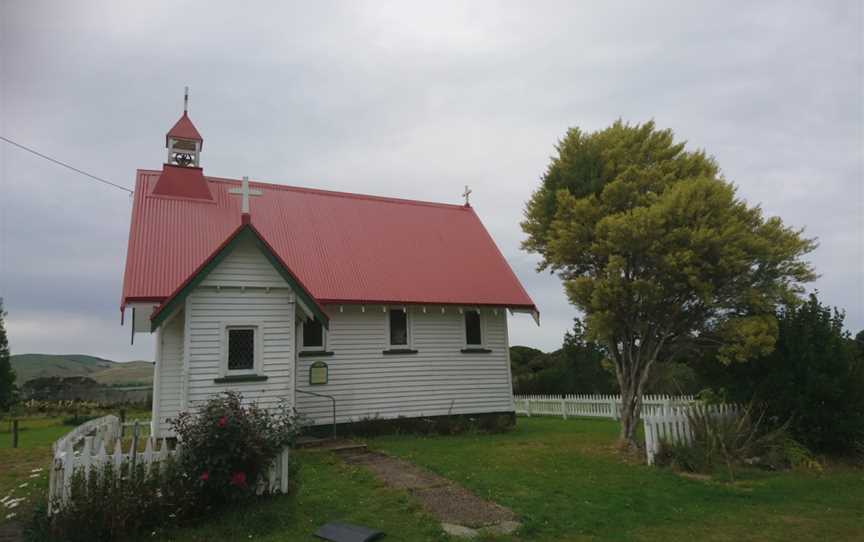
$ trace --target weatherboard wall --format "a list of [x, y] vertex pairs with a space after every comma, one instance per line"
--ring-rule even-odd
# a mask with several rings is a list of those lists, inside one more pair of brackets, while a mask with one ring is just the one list
[[[440, 306], [428, 308], [426, 313], [419, 307], [409, 308], [412, 340], [410, 347], [418, 352], [410, 354], [388, 355], [387, 315], [380, 306], [367, 306], [364, 313], [358, 306], [330, 307], [328, 311], [331, 317], [326, 346], [331, 356], [299, 357], [297, 363], [297, 389], [331, 396], [336, 399], [337, 422], [341, 423], [370, 418], [389, 418], [513, 411], [512, 390], [509, 364], [506, 311], [502, 309], [482, 309], [487, 353], [464, 353], [464, 315], [455, 307], [446, 308], [442, 315]], [[332, 403], [325, 399], [298, 393], [296, 397], [297, 409], [314, 424], [327, 424], [332, 422]], [[328, 384], [309, 385], [309, 366], [318, 360], [328, 364]]]
[[[237, 246], [201, 283], [187, 299], [189, 341], [188, 368], [188, 404], [191, 409], [223, 391], [236, 391], [242, 393], [245, 399], [266, 408], [275, 407], [282, 401], [290, 401], [293, 382], [295, 300], [294, 293], [261, 251], [250, 241], [244, 241]], [[220, 383], [216, 381], [226, 376], [224, 365], [226, 356], [224, 336], [226, 327], [233, 325], [254, 325], [260, 337], [260, 364], [255, 372], [257, 376], [266, 377], [265, 381]]]
[[181, 376], [183, 357], [184, 337], [183, 333], [185, 316], [182, 311], [165, 324], [159, 337], [161, 344], [157, 349], [161, 359], [157, 359], [158, 369], [154, 372], [159, 381], [154, 385], [154, 393], [158, 393], [158, 397], [154, 397], [154, 407], [158, 406], [154, 411], [154, 418], [158, 418], [158, 427], [155, 428], [159, 434], [164, 434], [170, 430], [170, 424], [168, 420], [174, 417], [181, 411]]
[[[163, 331], [162, 364], [160, 373], [159, 412], [161, 435], [172, 435], [167, 419], [185, 409], [193, 410], [209, 399], [225, 391], [239, 391], [247, 402], [254, 402], [263, 407], [276, 407], [282, 401], [290, 401], [293, 389], [295, 300], [293, 292], [260, 250], [251, 242], [244, 241], [235, 247], [202, 281], [186, 299], [184, 311], [168, 323]], [[219, 382], [225, 375], [225, 329], [232, 325], [255, 325], [260, 337], [260, 363], [255, 374], [267, 379], [251, 382]], [[188, 369], [183, 371], [184, 360]]]
[[[290, 400], [294, 351], [293, 338], [294, 305], [292, 292], [288, 288], [272, 289], [268, 292], [262, 289], [224, 288], [220, 291], [200, 286], [188, 299], [190, 344], [188, 386], [188, 403], [191, 409], [223, 391], [236, 391], [242, 393], [245, 400], [257, 402], [261, 407], [276, 407], [281, 400]], [[267, 377], [265, 381], [220, 383], [216, 381], [226, 375], [222, 370], [225, 327], [233, 325], [256, 325], [256, 332], [261, 334], [261, 364], [257, 376]]]
[[[294, 293], [265, 256], [252, 242], [238, 245], [202, 281], [187, 298], [184, 311], [168, 322], [163, 330], [159, 384], [159, 424], [162, 434], [171, 434], [166, 420], [185, 408], [192, 409], [223, 391], [234, 390], [263, 407], [275, 407], [283, 401], [294, 402], [297, 410], [315, 424], [331, 423], [331, 402], [301, 393], [294, 393], [294, 389], [335, 396], [338, 423], [370, 418], [386, 418], [513, 411], [507, 332], [507, 316], [505, 308], [482, 308], [485, 353], [465, 353], [464, 315], [457, 306], [428, 306], [425, 312], [422, 307], [408, 307], [412, 354], [384, 354], [388, 348], [388, 316], [381, 306], [329, 305], [330, 327], [325, 341], [329, 355], [298, 356], [295, 341], [298, 318]], [[267, 380], [248, 382], [222, 382], [226, 326], [256, 324], [261, 337], [260, 366], [256, 374]], [[329, 379], [324, 385], [309, 385], [309, 366], [318, 360], [327, 363]]]

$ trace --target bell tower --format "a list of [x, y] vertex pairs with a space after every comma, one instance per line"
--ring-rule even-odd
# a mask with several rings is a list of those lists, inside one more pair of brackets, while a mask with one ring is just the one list
[[188, 103], [189, 95], [187, 86], [184, 93], [184, 109], [181, 117], [166, 135], [167, 159], [166, 163], [172, 165], [183, 167], [200, 167], [200, 153], [203, 146], [203, 139], [188, 116]]
[[200, 154], [203, 147], [203, 139], [188, 116], [188, 86], [184, 94], [184, 110], [182, 115], [166, 135], [167, 159], [163, 166], [161, 174], [151, 192], [153, 196], [213, 201], [212, 194], [200, 164]]

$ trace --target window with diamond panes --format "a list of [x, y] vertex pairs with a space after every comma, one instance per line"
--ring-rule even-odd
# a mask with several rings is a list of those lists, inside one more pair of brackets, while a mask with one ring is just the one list
[[228, 329], [228, 371], [251, 370], [254, 368], [254, 342], [255, 344], [254, 336], [255, 332], [252, 328]]

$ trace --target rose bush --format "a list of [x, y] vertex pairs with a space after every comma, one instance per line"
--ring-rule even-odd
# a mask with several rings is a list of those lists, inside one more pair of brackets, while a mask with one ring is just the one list
[[180, 466], [190, 479], [195, 480], [202, 504], [209, 505], [225, 503], [253, 495], [258, 484], [267, 475], [270, 465], [284, 448], [293, 444], [299, 431], [300, 426], [292, 410], [283, 403], [274, 409], [268, 410], [258, 407], [255, 403], [244, 404], [242, 394], [235, 392], [226, 392], [208, 401], [195, 412], [184, 412], [170, 422], [181, 444]]
[[49, 517], [44, 508], [36, 511], [30, 527], [30, 539], [71, 542], [99, 540], [111, 541], [128, 538], [130, 533], [150, 532], [154, 536], [161, 535], [163, 530], [183, 525], [212, 514], [225, 504], [255, 495], [258, 484], [268, 473], [270, 465], [284, 448], [293, 444], [300, 427], [292, 410], [283, 404], [269, 411], [252, 404], [244, 404], [241, 393], [223, 393], [208, 401], [196, 412], [184, 412], [170, 422], [179, 440], [180, 453], [149, 468], [140, 462], [133, 468], [127, 459], [118, 470], [111, 461], [96, 467], [98, 474], [89, 476], [80, 468], [73, 473], [69, 500], [62, 508], [59, 500], [54, 502], [55, 512]]

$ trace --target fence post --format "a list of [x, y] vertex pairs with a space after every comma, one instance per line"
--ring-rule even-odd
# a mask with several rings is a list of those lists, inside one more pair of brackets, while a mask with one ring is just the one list
[[526, 410], [527, 417], [531, 417], [531, 402], [530, 398], [526, 398], [525, 400]]
[[131, 468], [130, 477], [134, 475], [137, 457], [137, 451], [139, 432], [139, 427], [138, 420], [135, 420], [133, 426], [133, 431], [132, 442], [130, 450]]
[[561, 406], [562, 416], [565, 421], [567, 418], [566, 405], [566, 401], [563, 395], [562, 394], [561, 402], [560, 400]]
[[290, 450], [286, 446], [281, 454], [280, 489], [283, 495], [288, 493], [288, 481], [289, 459]]
[[13, 418], [12, 423], [12, 448], [18, 448], [18, 443], [19, 437], [18, 430], [19, 420]]
[[126, 420], [126, 414], [125, 409], [121, 409], [120, 412], [119, 438], [122, 439], [124, 436], [125, 429], [124, 424]]

